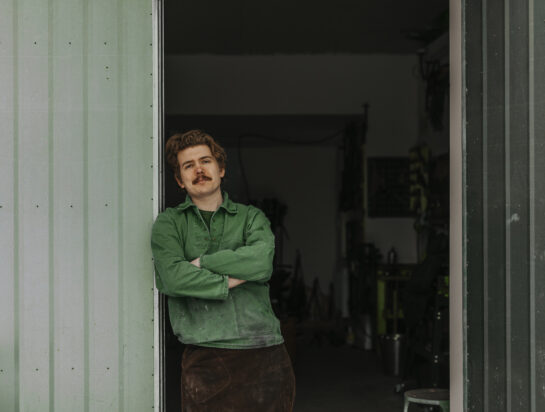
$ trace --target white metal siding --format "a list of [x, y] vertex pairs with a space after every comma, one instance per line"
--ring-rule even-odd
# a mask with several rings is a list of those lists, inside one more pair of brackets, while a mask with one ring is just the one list
[[153, 282], [149, 235], [153, 217], [153, 145], [152, 0], [0, 0], [0, 411], [152, 411], [154, 385]]

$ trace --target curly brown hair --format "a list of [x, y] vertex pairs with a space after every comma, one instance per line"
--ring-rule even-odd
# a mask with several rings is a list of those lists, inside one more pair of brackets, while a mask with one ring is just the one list
[[181, 180], [180, 167], [178, 160], [178, 153], [186, 148], [201, 145], [207, 145], [210, 149], [212, 154], [216, 160], [221, 171], [225, 168], [227, 156], [224, 149], [208, 134], [199, 129], [195, 129], [182, 133], [178, 133], [171, 136], [166, 143], [166, 159], [173, 171], [177, 179]]

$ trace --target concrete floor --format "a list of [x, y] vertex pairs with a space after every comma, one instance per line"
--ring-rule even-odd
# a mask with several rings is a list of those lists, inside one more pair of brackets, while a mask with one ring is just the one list
[[381, 365], [376, 353], [356, 349], [346, 346], [338, 347], [324, 346], [297, 348], [297, 356], [295, 370], [297, 383], [295, 408], [295, 412], [318, 412], [322, 411], [347, 412], [353, 411], [364, 412], [403, 412], [403, 396], [394, 392], [394, 385], [399, 382], [399, 378], [387, 376], [382, 372]]

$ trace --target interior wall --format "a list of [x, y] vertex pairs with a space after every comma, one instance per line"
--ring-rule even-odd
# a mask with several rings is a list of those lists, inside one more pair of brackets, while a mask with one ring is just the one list
[[[366, 152], [368, 157], [407, 156], [409, 150], [418, 140], [418, 98], [417, 55], [331, 55], [247, 55], [243, 56], [195, 55], [167, 55], [165, 65], [167, 115], [346, 115], [361, 114], [363, 102], [370, 105]], [[335, 232], [338, 187], [334, 178], [339, 171], [334, 148], [287, 147], [283, 148], [244, 148], [247, 172], [256, 195], [285, 197], [289, 201], [290, 213], [287, 218], [287, 223], [296, 216], [296, 211], [300, 210], [304, 219], [310, 218], [305, 210], [310, 199], [320, 198], [324, 209], [332, 212], [330, 220], [322, 222], [327, 233]], [[416, 238], [411, 218], [375, 218], [366, 220], [366, 241], [376, 243], [384, 255], [392, 246], [396, 248], [400, 263], [416, 262]], [[313, 241], [306, 246], [303, 240], [297, 237], [307, 230], [293, 228], [293, 245], [300, 243], [316, 263], [316, 269], [309, 267], [308, 272], [320, 273], [321, 285], [327, 285], [334, 268], [335, 250], [328, 242], [320, 243], [320, 236], [310, 237]], [[297, 159], [307, 159], [309, 155], [317, 157], [321, 162], [312, 162], [312, 168], [305, 169], [295, 177], [303, 182], [298, 186], [292, 184], [292, 173], [287, 167], [293, 163], [297, 171]], [[230, 166], [232, 175], [237, 164], [231, 161]], [[326, 188], [325, 181], [331, 182], [331, 186]], [[329, 247], [330, 253], [324, 251]]]
[[386, 147], [386, 141], [399, 140], [415, 137], [417, 130], [417, 100], [416, 55], [329, 55], [258, 55], [244, 56], [194, 55], [167, 55], [165, 59], [165, 74], [167, 87], [165, 91], [167, 115], [176, 114], [256, 114], [353, 114], [362, 112], [362, 104], [366, 102], [371, 105], [370, 139], [374, 139], [378, 146]]
[[[322, 292], [327, 292], [335, 270], [337, 255], [337, 235], [336, 222], [338, 195], [336, 185], [337, 174], [336, 170], [337, 152], [336, 147], [309, 147], [286, 146], [282, 147], [263, 147], [245, 148], [240, 151], [247, 177], [250, 199], [275, 198], [288, 206], [284, 224], [289, 237], [284, 239], [284, 264], [294, 264], [297, 248], [301, 251], [305, 282], [310, 285], [314, 279], [318, 277]], [[231, 148], [228, 152], [228, 163], [226, 187], [232, 197], [242, 200], [246, 195], [239, 166], [239, 151]]]
[[[287, 0], [276, 0], [272, 2], [249, 2], [244, 0], [191, 2], [187, 1], [165, 0], [165, 51], [170, 54], [182, 54], [203, 53], [241, 55], [256, 54], [339, 53], [412, 53], [420, 44], [411, 34], [421, 28], [436, 30], [446, 26], [448, 6], [446, 0], [425, 0], [413, 1], [391, 0], [343, 1], [340, 6], [328, 0], [301, 0], [294, 2]], [[207, 23], [203, 31], [203, 21]]]

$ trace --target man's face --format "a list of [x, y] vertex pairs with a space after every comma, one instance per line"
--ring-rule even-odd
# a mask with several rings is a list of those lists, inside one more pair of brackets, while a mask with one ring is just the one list
[[187, 148], [179, 152], [177, 156], [180, 169], [181, 180], [176, 179], [181, 188], [186, 190], [191, 198], [205, 198], [220, 192], [221, 179], [225, 174], [225, 170], [220, 168], [210, 149], [207, 145], [199, 145]]

